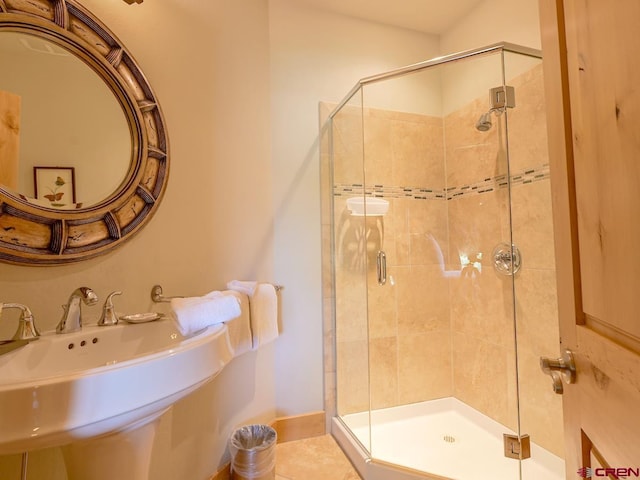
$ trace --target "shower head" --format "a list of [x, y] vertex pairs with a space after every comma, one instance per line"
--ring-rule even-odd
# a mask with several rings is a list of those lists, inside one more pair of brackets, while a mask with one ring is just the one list
[[489, 111], [481, 115], [477, 122], [476, 123], [476, 129], [483, 132], [488, 131], [492, 126], [491, 114], [492, 110], [489, 110]]

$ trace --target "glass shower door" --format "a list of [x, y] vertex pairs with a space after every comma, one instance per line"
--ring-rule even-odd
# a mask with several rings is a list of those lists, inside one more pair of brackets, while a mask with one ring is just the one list
[[508, 82], [517, 91], [517, 107], [509, 112], [509, 143], [511, 174], [511, 202], [513, 233], [513, 243], [517, 245], [522, 255], [522, 267], [514, 278], [518, 356], [518, 377], [521, 432], [531, 438], [531, 457], [522, 462], [522, 480], [534, 480], [540, 478], [559, 480], [565, 479], [562, 397], [554, 393], [549, 377], [542, 374], [539, 364], [540, 355], [556, 358], [559, 351], [559, 327], [557, 305], [554, 240], [551, 206], [550, 178], [547, 147], [547, 132], [542, 65], [542, 60], [513, 53], [505, 53], [505, 74]]
[[370, 408], [369, 393], [370, 389], [368, 340], [367, 279], [369, 249], [367, 231], [367, 219], [364, 214], [365, 202], [363, 155], [363, 131], [361, 90], [358, 90], [331, 120], [331, 134], [333, 221], [333, 259], [336, 373], [336, 406], [338, 415], [348, 426], [355, 438], [366, 451], [370, 452]]
[[428, 61], [405, 70], [363, 79], [349, 100], [333, 114], [332, 126], [334, 282], [335, 289], [337, 414], [371, 459], [365, 469], [400, 467], [392, 478], [409, 478], [406, 469], [458, 480], [563, 479], [561, 410], [545, 376], [539, 372], [538, 354], [555, 355], [558, 341], [554, 262], [541, 62], [534, 50], [497, 46]]
[[440, 65], [406, 75], [363, 85], [363, 145], [365, 190], [367, 197], [388, 201], [387, 212], [366, 218], [371, 229], [375, 217], [378, 235], [369, 235], [372, 250], [381, 251], [386, 262], [386, 278], [380, 281], [379, 258], [370, 260], [367, 278], [368, 345], [371, 413], [370, 448], [372, 459], [454, 479], [519, 479], [520, 460], [505, 457], [504, 433], [518, 438], [518, 394], [514, 315], [513, 275], [494, 269], [495, 251], [512, 248], [506, 111], [491, 111], [490, 92], [492, 88], [504, 89], [503, 60], [501, 52]]

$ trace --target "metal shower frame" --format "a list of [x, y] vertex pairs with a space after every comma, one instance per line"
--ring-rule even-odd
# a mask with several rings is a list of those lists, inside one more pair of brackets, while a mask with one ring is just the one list
[[338, 113], [363, 86], [369, 84], [406, 75], [442, 64], [450, 63], [466, 59], [470, 57], [500, 52], [504, 52], [515, 53], [539, 59], [543, 58], [541, 50], [523, 46], [507, 42], [500, 42], [491, 45], [438, 57], [379, 74], [360, 79], [330, 114], [331, 120]]

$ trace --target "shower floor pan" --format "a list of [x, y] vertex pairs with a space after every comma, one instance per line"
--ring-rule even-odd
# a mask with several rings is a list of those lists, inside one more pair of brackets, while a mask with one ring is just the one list
[[[391, 479], [396, 480], [431, 478], [410, 470], [430, 473], [440, 477], [458, 480], [537, 480], [564, 480], [564, 460], [531, 442], [531, 458], [519, 462], [504, 456], [503, 433], [514, 434], [501, 424], [482, 414], [457, 399], [451, 397], [425, 402], [372, 411], [372, 427], [370, 440], [368, 425], [368, 412], [356, 413], [342, 417], [345, 426], [355, 435], [362, 446], [372, 453], [374, 461], [370, 462], [360, 446], [355, 443], [339, 420], [334, 419], [333, 433], [365, 480]], [[393, 464], [404, 468], [394, 472], [388, 464]]]

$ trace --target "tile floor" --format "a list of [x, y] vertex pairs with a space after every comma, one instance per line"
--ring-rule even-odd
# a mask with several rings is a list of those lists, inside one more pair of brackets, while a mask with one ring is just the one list
[[276, 445], [276, 480], [362, 480], [357, 472], [330, 434], [316, 437], [282, 443]]

